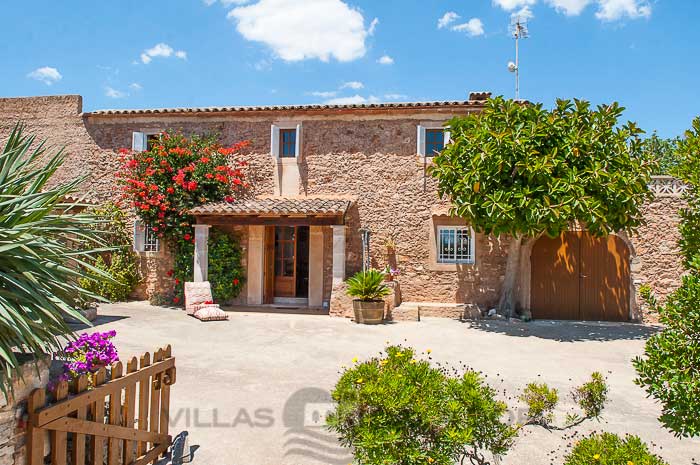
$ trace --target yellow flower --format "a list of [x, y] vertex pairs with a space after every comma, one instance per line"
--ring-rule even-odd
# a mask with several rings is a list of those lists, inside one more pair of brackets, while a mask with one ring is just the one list
[[418, 362], [414, 359], [412, 359], [410, 363], [412, 364], [416, 364]]
[[430, 349], [428, 349], [426, 350], [427, 354], [429, 354], [433, 351]]
[[428, 461], [429, 463], [433, 463], [434, 461], [434, 459], [430, 457], [428, 457]]
[[629, 461], [628, 460], [627, 465], [635, 465], [633, 461]]
[[600, 458], [600, 454], [594, 454], [593, 457], [594, 460], [599, 460]]
[[389, 362], [386, 360], [381, 360], [380, 363], [380, 365], [384, 366], [385, 365]]
[[356, 364], [357, 362], [358, 364], [358, 358], [356, 357], [355, 356], [352, 360], [352, 362]]
[[359, 378], [355, 381], [359, 384], [362, 384], [363, 382], [363, 378]]

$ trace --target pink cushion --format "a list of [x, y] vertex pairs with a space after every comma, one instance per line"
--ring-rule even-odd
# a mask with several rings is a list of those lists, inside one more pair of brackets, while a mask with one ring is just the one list
[[197, 309], [193, 314], [194, 317], [202, 321], [215, 321], [228, 320], [229, 318], [228, 314], [219, 308], [218, 305], [206, 305], [201, 308]]

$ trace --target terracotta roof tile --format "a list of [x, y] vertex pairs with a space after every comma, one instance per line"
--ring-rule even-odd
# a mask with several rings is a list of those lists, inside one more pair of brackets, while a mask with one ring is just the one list
[[190, 213], [196, 215], [316, 215], [343, 215], [351, 204], [351, 200], [344, 198], [300, 198], [282, 197], [274, 198], [266, 198], [250, 199], [231, 202], [218, 202], [205, 204], [191, 209]]
[[490, 93], [473, 93], [474, 99], [459, 101], [408, 102], [355, 104], [318, 104], [294, 105], [248, 106], [228, 106], [212, 107], [178, 108], [134, 109], [113, 109], [97, 110], [85, 114], [98, 116], [105, 115], [164, 114], [181, 113], [179, 114], [198, 113], [241, 112], [272, 111], [303, 111], [345, 109], [418, 108], [465, 106], [473, 106], [478, 107], [483, 106]]

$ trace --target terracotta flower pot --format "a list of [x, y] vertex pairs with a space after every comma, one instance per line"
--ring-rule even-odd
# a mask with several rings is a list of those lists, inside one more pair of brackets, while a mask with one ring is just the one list
[[385, 303], [383, 300], [377, 301], [371, 301], [353, 300], [353, 309], [355, 316], [355, 322], [363, 324], [381, 324], [383, 320]]

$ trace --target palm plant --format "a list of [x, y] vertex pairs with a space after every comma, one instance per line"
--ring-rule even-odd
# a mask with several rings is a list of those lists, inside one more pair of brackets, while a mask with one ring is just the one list
[[383, 282], [386, 274], [376, 269], [370, 269], [365, 271], [360, 271], [347, 280], [347, 295], [355, 297], [362, 301], [374, 301], [379, 300], [388, 295], [392, 291]]
[[64, 160], [63, 150], [49, 154], [44, 142], [34, 144], [36, 136], [23, 134], [23, 126], [18, 124], [12, 131], [0, 155], [0, 386], [5, 391], [20, 365], [18, 354], [27, 354], [35, 358], [61, 349], [61, 337], [73, 334], [63, 318], [67, 316], [88, 323], [75, 307], [83, 299], [101, 300], [78, 284], [80, 278], [112, 280], [110, 276], [92, 265], [97, 255], [110, 249], [104, 245], [98, 219], [90, 213], [80, 213], [88, 205], [66, 201], [85, 178], [79, 178], [65, 184], [49, 185], [49, 181]]

